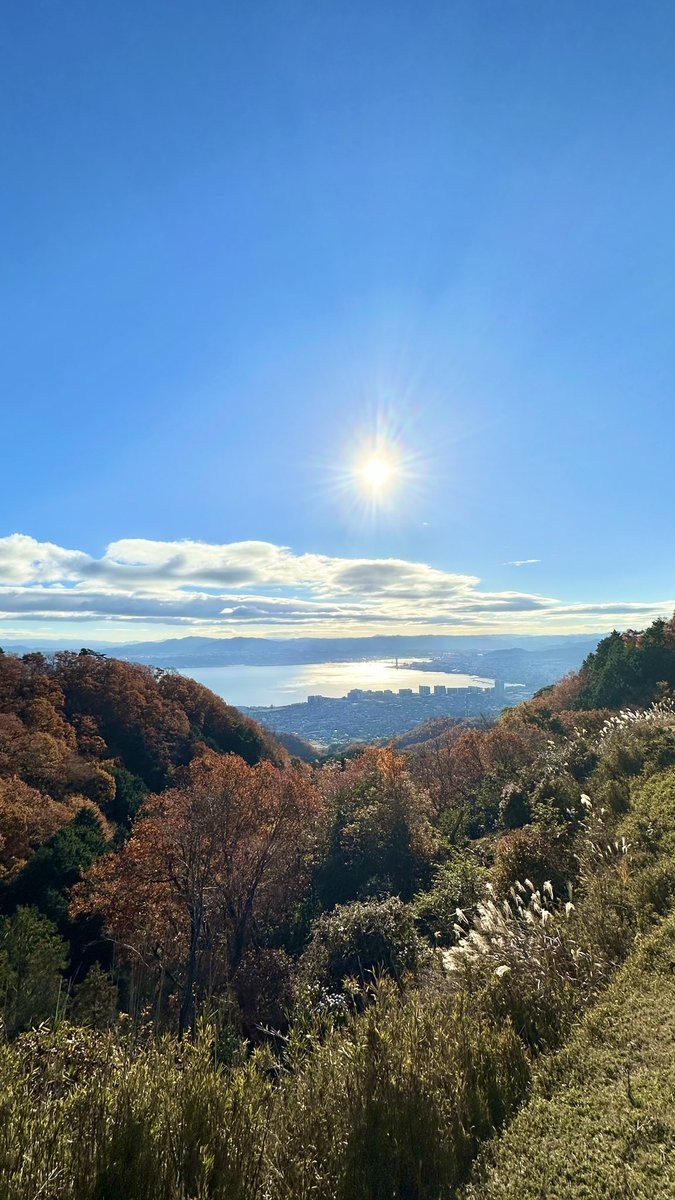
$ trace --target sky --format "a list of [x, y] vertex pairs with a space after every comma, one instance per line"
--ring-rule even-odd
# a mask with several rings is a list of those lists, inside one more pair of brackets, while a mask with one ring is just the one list
[[[114, 5], [38, 0], [4, 7], [0, 25], [0, 401], [3, 456], [0, 480], [0, 640], [57, 637], [125, 641], [200, 633], [296, 635], [401, 632], [581, 632], [640, 626], [675, 609], [672, 467], [675, 421], [675, 9], [671, 2], [496, 0], [283, 1], [119, 0]], [[373, 454], [386, 462], [391, 477], [376, 484], [361, 469]]]

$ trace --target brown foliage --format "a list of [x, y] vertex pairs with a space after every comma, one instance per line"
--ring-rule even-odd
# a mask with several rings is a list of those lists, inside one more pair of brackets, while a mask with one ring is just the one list
[[70, 796], [66, 802], [57, 800], [29, 786], [17, 777], [0, 778], [0, 882], [9, 883], [14, 879], [34, 851], [47, 841], [69, 822], [86, 803], [84, 797]]
[[408, 756], [389, 747], [368, 747], [342, 767], [336, 765], [324, 767], [318, 777], [322, 793], [330, 808], [346, 804], [351, 810], [351, 819], [344, 831], [344, 836], [362, 836], [365, 830], [371, 830], [372, 840], [382, 840], [402, 825], [408, 829], [411, 848], [422, 858], [432, 858], [436, 848], [436, 837], [431, 820], [433, 808], [427, 793], [417, 785], [410, 771], [410, 760]]
[[321, 806], [309, 774], [289, 768], [283, 771], [266, 762], [250, 767], [237, 755], [219, 756], [208, 752], [191, 764], [183, 786], [148, 798], [136, 822], [133, 835], [119, 853], [109, 855], [94, 865], [80, 891], [74, 911], [102, 911], [110, 936], [164, 972], [180, 996], [179, 1026], [182, 1031], [194, 1018], [197, 1001], [227, 983], [259, 926], [270, 927], [285, 917], [307, 883]]
[[489, 729], [453, 729], [445, 742], [437, 742], [429, 747], [423, 747], [411, 760], [411, 771], [422, 782], [432, 799], [437, 817], [449, 812], [457, 812], [459, 824], [470, 811], [474, 794], [487, 774], [500, 768], [515, 772], [528, 763], [547, 741], [542, 732], [535, 727], [520, 723], [505, 724], [501, 722]]

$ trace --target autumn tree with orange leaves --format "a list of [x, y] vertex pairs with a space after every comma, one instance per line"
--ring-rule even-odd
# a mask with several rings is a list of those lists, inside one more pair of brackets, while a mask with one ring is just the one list
[[154, 975], [168, 980], [177, 999], [179, 1033], [193, 1026], [198, 1008], [207, 997], [225, 988], [257, 933], [284, 919], [307, 886], [322, 807], [309, 772], [277, 768], [266, 761], [252, 767], [235, 755], [219, 756], [208, 751], [189, 766], [184, 786], [148, 798], [139, 815], [131, 838], [120, 851], [98, 860], [78, 890], [74, 911], [101, 911], [109, 934], [123, 950], [152, 967]]
[[432, 801], [435, 820], [451, 843], [460, 841], [468, 835], [476, 836], [486, 828], [493, 828], [496, 820], [500, 793], [504, 785], [546, 745], [546, 734], [534, 726], [515, 721], [501, 723], [492, 728], [470, 729], [452, 728], [447, 736], [425, 744], [411, 759], [411, 774], [425, 789]]

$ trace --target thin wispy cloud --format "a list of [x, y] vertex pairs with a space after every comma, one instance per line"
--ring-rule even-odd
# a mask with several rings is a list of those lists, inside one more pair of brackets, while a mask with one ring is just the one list
[[509, 566], [520, 567], [536, 564], [541, 562], [541, 559], [537, 558], [526, 558], [528, 559], [512, 560], [508, 561], [501, 565]]
[[478, 576], [442, 570], [426, 563], [400, 559], [354, 558], [298, 553], [287, 547], [256, 540], [217, 545], [193, 541], [120, 540], [110, 544], [101, 558], [19, 534], [0, 539], [0, 622], [49, 622], [51, 630], [60, 622], [105, 622], [114, 636], [132, 637], [135, 624], [228, 635], [238, 632], [315, 634], [389, 632], [396, 630], [526, 632], [604, 629], [612, 623], [646, 622], [675, 608], [675, 601], [570, 603], [549, 596], [517, 590], [493, 591], [483, 588]]

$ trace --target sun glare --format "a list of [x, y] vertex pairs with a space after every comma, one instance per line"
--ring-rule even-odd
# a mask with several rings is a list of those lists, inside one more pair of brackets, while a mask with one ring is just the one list
[[364, 427], [354, 429], [347, 435], [342, 452], [337, 454], [326, 472], [330, 487], [338, 498], [344, 515], [370, 529], [397, 520], [405, 497], [406, 511], [410, 512], [410, 501], [418, 495], [421, 480], [425, 479], [427, 465], [418, 452], [413, 451], [407, 439], [405, 422], [394, 411], [381, 409], [371, 415]]
[[395, 473], [394, 464], [381, 454], [376, 454], [367, 459], [360, 468], [360, 474], [364, 482], [375, 491], [379, 491], [391, 481]]

